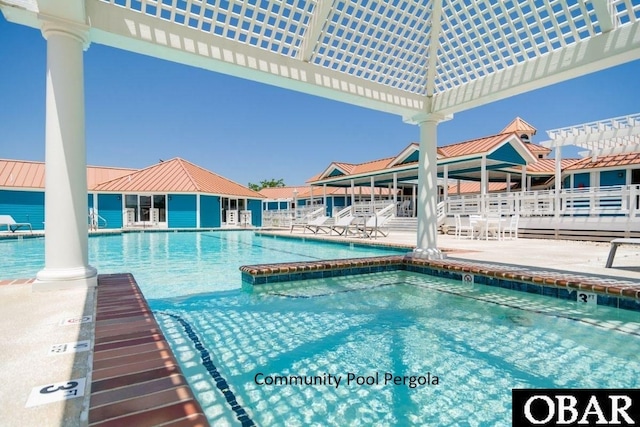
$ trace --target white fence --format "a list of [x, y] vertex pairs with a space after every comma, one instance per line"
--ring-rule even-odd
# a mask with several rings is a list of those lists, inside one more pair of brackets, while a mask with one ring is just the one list
[[554, 190], [502, 193], [493, 193], [485, 195], [453, 196], [445, 201], [447, 215], [493, 214], [508, 215], [517, 214], [524, 217], [547, 216], [626, 216], [632, 218], [640, 216], [639, 202], [640, 198], [640, 185], [624, 186], [592, 187], [577, 189], [562, 189], [558, 195]]

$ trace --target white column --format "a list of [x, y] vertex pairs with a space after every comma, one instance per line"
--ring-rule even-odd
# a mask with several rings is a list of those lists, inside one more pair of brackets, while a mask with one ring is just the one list
[[443, 200], [446, 202], [448, 198], [448, 165], [444, 165], [443, 170], [443, 179], [444, 183], [443, 190]]
[[507, 187], [506, 188], [506, 192], [509, 193], [511, 189], [511, 175], [512, 174], [508, 173], [506, 175], [506, 183]]
[[559, 218], [560, 212], [560, 194], [562, 185], [561, 184], [561, 146], [555, 146], [555, 186], [554, 209], [554, 216]]
[[329, 214], [327, 210], [328, 210], [327, 198], [326, 191], [326, 184], [323, 184], [323, 204], [325, 211], [325, 215]]
[[374, 210], [375, 202], [375, 189], [374, 178], [372, 175], [370, 178], [370, 187], [371, 195], [370, 199], [371, 205], [371, 209]]
[[[351, 190], [351, 206], [353, 206], [355, 203], [355, 187], [354, 180], [352, 179], [350, 180]], [[351, 210], [351, 212], [353, 212], [353, 208]]]
[[523, 192], [527, 191], [527, 174], [526, 165], [522, 165], [521, 180], [521, 191]]
[[46, 174], [45, 183], [45, 268], [37, 273], [37, 279], [33, 286], [34, 290], [49, 290], [76, 287], [92, 287], [97, 285], [97, 270], [88, 264], [88, 205], [87, 191], [83, 68], [83, 50], [88, 41], [86, 28], [48, 21], [43, 24], [42, 32], [47, 42], [46, 100], [45, 163]]
[[[397, 174], [395, 171], [393, 174], [393, 202], [396, 207], [397, 205]], [[629, 171], [627, 174], [628, 178], [631, 174]]]
[[[412, 185], [412, 190], [411, 211], [411, 217], [416, 217], [417, 203], [418, 203], [417, 196], [417, 186], [413, 184]], [[437, 199], [437, 194], [436, 195], [436, 201]], [[437, 189], [436, 192], [437, 193]]]
[[[201, 226], [201, 201], [200, 194], [196, 194], [196, 227], [198, 230]], [[279, 201], [278, 203], [278, 209], [279, 207]], [[245, 205], [246, 207], [246, 203], [245, 201]]]
[[486, 162], [487, 160], [485, 154], [481, 158], [481, 174], [480, 197], [480, 206], [481, 214], [486, 214], [487, 196], [487, 175]]
[[418, 224], [417, 246], [414, 251], [415, 255], [431, 259], [442, 259], [443, 255], [437, 247], [437, 199], [438, 195], [437, 186], [437, 124], [443, 117], [433, 114], [428, 114], [419, 122], [420, 134], [419, 166], [418, 171], [418, 200], [419, 206], [417, 210]]

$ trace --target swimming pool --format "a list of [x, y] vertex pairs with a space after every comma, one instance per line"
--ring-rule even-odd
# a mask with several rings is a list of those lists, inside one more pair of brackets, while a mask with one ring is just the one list
[[[385, 254], [385, 250], [321, 244], [227, 232], [223, 233], [148, 233], [90, 239], [91, 262], [103, 272], [132, 271], [144, 293], [212, 425], [239, 425], [241, 421], [263, 425], [510, 425], [512, 388], [640, 388], [640, 320], [636, 312], [599, 307], [589, 308], [571, 302], [477, 285], [472, 286], [405, 271], [397, 271], [258, 286], [253, 294], [241, 291], [239, 264], [331, 258], [348, 257]], [[11, 247], [19, 254], [38, 254], [37, 243], [24, 240]], [[9, 251], [0, 244], [3, 257]]]

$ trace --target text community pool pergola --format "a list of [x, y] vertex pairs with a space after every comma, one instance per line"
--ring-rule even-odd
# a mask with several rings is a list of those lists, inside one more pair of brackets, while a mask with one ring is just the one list
[[98, 272], [88, 264], [87, 243], [83, 71], [83, 52], [93, 42], [394, 114], [420, 127], [420, 151], [418, 189], [419, 214], [416, 253], [429, 258], [442, 257], [437, 248], [436, 146], [438, 122], [451, 118], [454, 113], [640, 58], [640, 0], [548, 0], [540, 3], [527, 0], [428, 0], [404, 1], [286, 0], [282, 1], [252, 0], [0, 0], [0, 9], [8, 21], [40, 29], [47, 42], [45, 267], [37, 274], [36, 287], [94, 286]]

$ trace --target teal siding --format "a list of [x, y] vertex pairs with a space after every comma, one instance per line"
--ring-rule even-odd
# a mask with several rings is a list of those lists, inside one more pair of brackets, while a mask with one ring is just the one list
[[523, 158], [511, 144], [505, 144], [497, 150], [489, 155], [487, 158], [493, 160], [501, 161], [524, 166], [525, 162]]
[[600, 171], [600, 186], [605, 186], [626, 185], [626, 170], [615, 170], [611, 171]]
[[419, 161], [419, 151], [416, 150], [405, 159], [401, 164], [405, 164], [417, 162]]
[[334, 196], [333, 199], [333, 206], [341, 208], [344, 208], [346, 205], [346, 197], [344, 196]]
[[267, 205], [267, 210], [277, 210], [278, 208], [278, 202], [268, 202]]
[[93, 194], [88, 194], [88, 208], [90, 209], [94, 207], [93, 204]]
[[98, 194], [97, 205], [98, 214], [106, 221], [106, 228], [111, 229], [122, 228], [123, 224], [122, 196], [118, 194]]
[[19, 223], [30, 223], [33, 230], [40, 230], [44, 229], [44, 192], [40, 191], [20, 191], [0, 190], [0, 215], [11, 215], [15, 221]]
[[221, 211], [220, 196], [210, 196], [200, 195], [200, 228], [206, 228], [221, 227]]
[[574, 175], [574, 188], [579, 188], [590, 187], [590, 173], [578, 173]]
[[344, 174], [344, 173], [337, 169], [334, 169], [328, 176], [328, 177], [332, 177], [343, 176]]
[[326, 202], [325, 215], [328, 216], [332, 216], [333, 204], [333, 197], [327, 197]]
[[190, 195], [170, 194], [168, 197], [168, 228], [196, 228], [196, 195]]
[[260, 200], [255, 200], [249, 199], [247, 205], [248, 203], [248, 208], [251, 212], [252, 218], [252, 225], [258, 227], [262, 225], [262, 207], [261, 209], [262, 201]]

